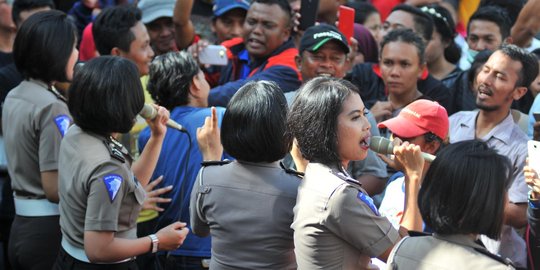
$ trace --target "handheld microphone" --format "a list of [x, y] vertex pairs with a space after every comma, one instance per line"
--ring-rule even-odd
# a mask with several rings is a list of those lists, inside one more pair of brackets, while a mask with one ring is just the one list
[[[157, 110], [152, 106], [148, 104], [144, 104], [143, 108], [139, 113], [140, 116], [146, 119], [150, 120], [154, 119], [157, 115]], [[173, 120], [169, 119], [166, 124], [167, 126], [178, 130], [182, 132], [187, 132], [187, 131], [184, 127]]]
[[[370, 146], [369, 144], [370, 149], [378, 153], [383, 154], [393, 154], [394, 145], [393, 144], [390, 140], [383, 137], [376, 136], [372, 136], [370, 140]], [[422, 152], [421, 154], [424, 160], [429, 162], [433, 162], [433, 161], [436, 157], [436, 156], [426, 153]]]

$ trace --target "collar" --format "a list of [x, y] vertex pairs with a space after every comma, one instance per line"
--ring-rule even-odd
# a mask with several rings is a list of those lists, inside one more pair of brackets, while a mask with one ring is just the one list
[[275, 50], [269, 55], [265, 57], [258, 59], [254, 59], [254, 61], [251, 61], [250, 65], [249, 65], [252, 70], [260, 66], [270, 58], [279, 54], [290, 48], [295, 48], [294, 42], [293, 42], [292, 38], [290, 38]]
[[435, 238], [449, 242], [453, 243], [458, 245], [472, 247], [470, 248], [477, 249], [484, 249], [486, 248], [482, 245], [481, 245], [474, 240], [468, 236], [463, 234], [442, 235], [440, 234], [434, 233], [433, 236]]
[[[483, 141], [487, 141], [493, 137], [501, 141], [507, 145], [511, 143], [511, 137], [515, 125], [512, 116], [510, 112], [503, 121], [498, 124], [487, 134], [482, 138], [478, 138]], [[476, 128], [476, 123], [479, 112], [480, 111], [476, 111], [473, 117], [469, 119], [467, 123], [463, 123], [469, 125], [469, 127], [473, 127], [474, 131]], [[474, 138], [474, 133], [473, 136]]]

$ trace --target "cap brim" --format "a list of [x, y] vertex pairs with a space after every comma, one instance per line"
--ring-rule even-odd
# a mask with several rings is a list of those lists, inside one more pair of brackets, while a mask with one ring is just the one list
[[312, 46], [308, 48], [305, 49], [312, 52], [315, 51], [316, 51], [321, 47], [328, 42], [332, 40], [335, 40], [344, 50], [346, 54], [350, 51], [348, 46], [344, 44], [341, 40], [335, 38], [329, 37], [320, 41]]
[[143, 15], [141, 19], [141, 21], [144, 23], [142, 24], [147, 24], [159, 18], [164, 17], [172, 18], [173, 16], [173, 10], [163, 9], [161, 9], [159, 10], [148, 12], [146, 16], [145, 16], [143, 12]]
[[419, 136], [429, 132], [429, 131], [414, 124], [408, 119], [402, 118], [399, 115], [395, 117], [382, 122], [377, 125], [378, 128], [388, 128], [392, 133], [404, 138], [411, 138]]
[[217, 17], [221, 16], [226, 13], [234, 9], [242, 9], [246, 11], [250, 8], [240, 4], [233, 4], [214, 12], [214, 16]]

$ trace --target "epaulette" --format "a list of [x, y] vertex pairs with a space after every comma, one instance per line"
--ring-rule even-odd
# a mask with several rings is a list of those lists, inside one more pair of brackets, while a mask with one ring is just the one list
[[287, 168], [283, 162], [280, 162], [280, 166], [286, 173], [294, 175], [299, 177], [302, 178], [304, 177], [304, 173], [302, 172], [300, 172], [290, 168]]
[[103, 142], [106, 146], [109, 152], [111, 157], [118, 160], [123, 163], [125, 163], [127, 158], [131, 164], [132, 159], [130, 154], [128, 150], [119, 142], [112, 137], [107, 138], [109, 139], [103, 140]]
[[515, 267], [514, 263], [509, 259], [507, 258], [503, 258], [488, 251], [487, 249], [483, 248], [475, 248], [473, 249], [480, 253], [503, 264], [509, 266]]
[[201, 164], [203, 167], [210, 166], [214, 166], [218, 165], [220, 166], [228, 164], [232, 162], [231, 160], [226, 159], [222, 161], [202, 161]]
[[356, 188], [360, 188], [362, 185], [358, 180], [354, 179], [348, 175], [342, 172], [336, 172], [332, 170], [331, 173], [333, 174], [342, 180], [355, 187]]
[[51, 86], [48, 87], [48, 90], [56, 96], [54, 97], [56, 97], [66, 103], [67, 103], [67, 101], [66, 97], [61, 94], [55, 87], [51, 85]]

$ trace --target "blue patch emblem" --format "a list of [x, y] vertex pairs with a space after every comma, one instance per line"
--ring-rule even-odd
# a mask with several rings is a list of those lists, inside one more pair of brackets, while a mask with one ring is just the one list
[[123, 179], [120, 175], [114, 174], [109, 174], [104, 177], [103, 180], [107, 189], [110, 200], [113, 202], [121, 186]]
[[380, 216], [380, 215], [377, 208], [375, 206], [373, 202], [372, 198], [365, 194], [361, 192], [359, 192], [357, 196], [360, 200], [367, 204], [374, 213], [378, 216]]
[[70, 125], [71, 120], [70, 119], [67, 115], [58, 115], [54, 120], [58, 129], [62, 136], [63, 138]]

